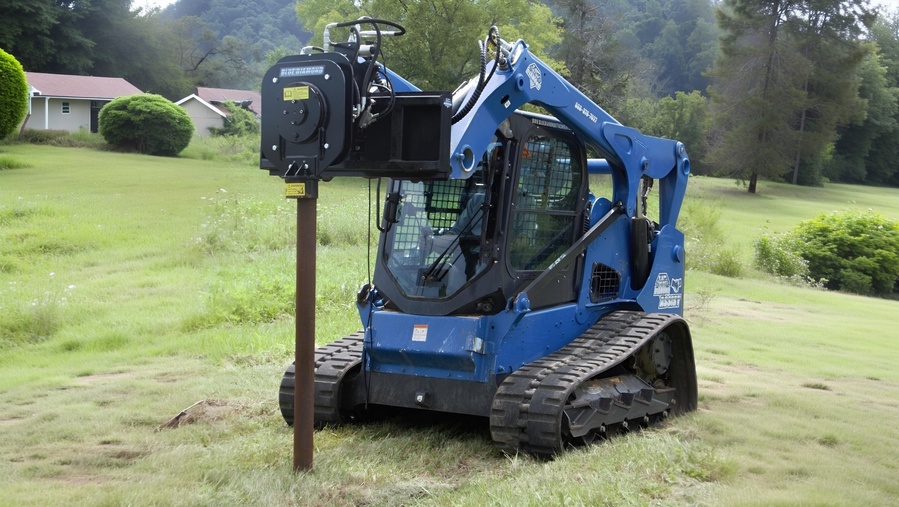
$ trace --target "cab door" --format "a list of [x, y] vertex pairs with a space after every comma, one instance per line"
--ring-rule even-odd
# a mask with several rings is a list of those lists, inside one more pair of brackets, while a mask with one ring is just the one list
[[[523, 283], [532, 279], [551, 266], [574, 242], [583, 232], [584, 214], [587, 192], [584, 151], [577, 139], [569, 132], [533, 125], [520, 142], [516, 159], [513, 195], [506, 249], [507, 268], [512, 276]], [[556, 279], [538, 294], [529, 294], [532, 307], [539, 308], [576, 300], [579, 265], [575, 263], [557, 274]]]

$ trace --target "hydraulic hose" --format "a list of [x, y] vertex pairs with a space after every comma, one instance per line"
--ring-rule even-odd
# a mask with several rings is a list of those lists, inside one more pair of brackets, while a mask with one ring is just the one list
[[472, 109], [479, 98], [486, 84], [486, 49], [482, 41], [478, 41], [480, 57], [481, 61], [479, 78], [478, 83], [468, 101], [451, 119], [451, 123], [455, 124], [467, 115]]
[[[481, 63], [478, 84], [467, 102], [451, 119], [451, 123], [454, 124], [464, 118], [473, 108], [490, 79], [493, 77], [500, 60], [499, 31], [496, 26], [492, 26], [488, 31], [488, 35], [485, 41], [478, 41]], [[486, 76], [487, 54], [487, 49], [491, 41], [496, 48], [496, 55], [494, 67], [491, 71], [489, 76]]]

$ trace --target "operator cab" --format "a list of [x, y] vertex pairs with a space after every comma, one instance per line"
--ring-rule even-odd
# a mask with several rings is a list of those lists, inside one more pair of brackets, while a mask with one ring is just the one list
[[[567, 128], [552, 117], [517, 112], [500, 125], [475, 169], [467, 179], [440, 181], [392, 180], [389, 189], [374, 281], [387, 308], [424, 315], [489, 314], [502, 310], [509, 297], [546, 269], [569, 248], [583, 231], [587, 192], [586, 157], [584, 147]], [[575, 300], [577, 278], [574, 271], [580, 268], [576, 264], [557, 274], [559, 280], [540, 294], [530, 295], [532, 306], [536, 308]]]

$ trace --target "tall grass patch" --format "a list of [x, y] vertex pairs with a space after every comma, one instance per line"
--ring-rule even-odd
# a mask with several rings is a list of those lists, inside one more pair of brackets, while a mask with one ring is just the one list
[[31, 165], [17, 158], [11, 156], [5, 155], [0, 154], [0, 171], [30, 167]]
[[244, 166], [259, 167], [260, 137], [256, 135], [237, 136], [233, 135], [217, 136], [204, 136], [194, 135], [188, 145], [179, 155], [183, 158], [239, 164]]
[[289, 203], [278, 199], [265, 198], [230, 192], [220, 188], [215, 195], [201, 197], [209, 211], [196, 237], [196, 244], [204, 252], [211, 255], [234, 253], [242, 254], [277, 251], [294, 246], [296, 242], [295, 211], [290, 208]]
[[48, 130], [26, 129], [18, 141], [31, 144], [72, 148], [76, 147], [98, 149], [98, 150], [109, 149], [108, 145], [101, 135], [97, 133], [93, 133], [83, 128], [73, 132], [62, 130]]
[[67, 301], [75, 288], [74, 284], [58, 288], [58, 284], [46, 283], [42, 290], [35, 291], [20, 287], [17, 281], [8, 281], [5, 287], [0, 287], [0, 350], [10, 347], [40, 343], [51, 338], [62, 326], [64, 322], [76, 317], [66, 312]]
[[252, 262], [232, 266], [219, 272], [217, 280], [203, 292], [205, 301], [204, 307], [201, 313], [190, 317], [184, 322], [184, 329], [188, 331], [217, 326], [222, 324], [235, 325], [268, 323], [278, 319], [288, 318], [294, 314], [295, 277], [276, 256], [268, 256], [263, 259], [256, 259]]
[[[214, 195], [202, 198], [210, 213], [200, 226], [195, 242], [199, 250], [215, 259], [221, 267], [214, 281], [203, 290], [204, 302], [200, 311], [188, 317], [183, 324], [185, 330], [196, 330], [222, 325], [258, 324], [291, 318], [294, 314], [296, 259], [296, 202], [276, 198], [262, 198], [221, 190]], [[317, 223], [318, 265], [342, 265], [338, 270], [319, 269], [316, 282], [317, 339], [325, 344], [360, 328], [354, 295], [369, 278], [369, 244], [376, 245], [377, 237], [368, 237], [368, 199], [364, 185], [361, 181], [322, 184], [322, 194], [332, 196], [318, 202]]]
[[686, 262], [687, 269], [695, 269], [729, 277], [738, 277], [742, 275], [744, 267], [739, 250], [730, 244], [728, 235], [723, 231], [719, 224], [723, 207], [720, 201], [686, 200], [683, 205], [679, 222], [679, 228], [685, 233], [687, 255]]

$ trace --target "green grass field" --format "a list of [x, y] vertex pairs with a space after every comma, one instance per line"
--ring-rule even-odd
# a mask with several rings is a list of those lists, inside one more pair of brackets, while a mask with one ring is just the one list
[[[283, 183], [250, 166], [204, 160], [159, 158], [71, 148], [0, 145], [0, 338], [0, 505], [511, 505], [891, 505], [899, 498], [899, 431], [892, 423], [899, 415], [899, 362], [892, 314], [899, 311], [899, 302], [800, 288], [777, 282], [751, 268], [751, 241], [763, 231], [784, 231], [817, 213], [847, 208], [872, 209], [899, 220], [899, 190], [835, 185], [812, 189], [764, 183], [755, 197], [728, 181], [693, 177], [687, 199], [721, 211], [717, 227], [745, 265], [742, 278], [726, 278], [694, 270], [688, 272], [686, 316], [692, 327], [700, 387], [700, 410], [655, 429], [630, 435], [547, 462], [525, 456], [505, 457], [493, 449], [485, 422], [440, 416], [423, 425], [406, 419], [316, 431], [314, 472], [295, 476], [291, 468], [292, 434], [278, 414], [276, 394], [281, 372], [293, 355], [294, 206], [283, 198]], [[316, 342], [324, 344], [359, 328], [353, 295], [367, 279], [368, 184], [360, 180], [337, 180], [320, 186]], [[198, 401], [178, 427], [161, 426]]]

